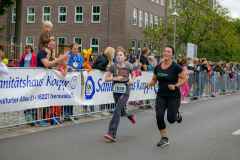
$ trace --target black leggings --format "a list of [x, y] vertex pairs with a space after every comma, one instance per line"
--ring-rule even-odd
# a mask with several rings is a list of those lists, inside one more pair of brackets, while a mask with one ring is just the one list
[[164, 121], [164, 117], [166, 109], [167, 109], [167, 119], [169, 123], [173, 124], [177, 119], [177, 113], [180, 106], [181, 97], [165, 97], [157, 96], [156, 101], [156, 113], [157, 123], [159, 130], [161, 130], [166, 129], [166, 125]]

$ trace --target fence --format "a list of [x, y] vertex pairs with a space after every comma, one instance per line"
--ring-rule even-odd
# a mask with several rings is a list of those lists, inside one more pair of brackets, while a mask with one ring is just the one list
[[[115, 103], [104, 103], [106, 104], [94, 105], [77, 105], [71, 106], [51, 107], [45, 107], [42, 109], [35, 108], [26, 110], [22, 110], [11, 112], [0, 112], [0, 128], [9, 127], [24, 124], [28, 124], [28, 123], [32, 124], [38, 121], [47, 120], [51, 121], [53, 124], [58, 123], [60, 126], [64, 119], [68, 119], [76, 123], [77, 123], [73, 118], [83, 115], [96, 115], [96, 113], [105, 114], [106, 111], [111, 112], [114, 108]], [[188, 82], [190, 91], [188, 97], [193, 100], [196, 99], [205, 100], [206, 97], [211, 96], [217, 96], [220, 94], [230, 94], [234, 92], [238, 92], [238, 89], [240, 86], [239, 80], [236, 76], [230, 79], [228, 74], [224, 74], [220, 76], [216, 75], [210, 75], [207, 73], [201, 72], [203, 73], [198, 73], [189, 75], [189, 80]], [[145, 100], [139, 100], [136, 102], [142, 106], [152, 106], [154, 109], [155, 103], [155, 97]], [[139, 107], [137, 106], [131, 105], [135, 103], [127, 102], [127, 107], [130, 108], [135, 107]], [[85, 85], [84, 79], [82, 77], [81, 82], [82, 91]], [[41, 111], [42, 115], [38, 120], [37, 116]], [[25, 69], [23, 68], [8, 68], [11, 69]], [[56, 117], [55, 115], [51, 113], [55, 113]]]
[[[28, 45], [23, 43], [19, 44], [15, 44], [4, 43], [0, 44], [0, 49], [5, 52], [5, 57], [10, 60], [12, 60], [18, 62], [19, 62], [20, 58], [21, 58], [22, 54], [26, 52], [26, 46]], [[37, 56], [37, 54], [39, 51], [37, 46], [33, 46], [32, 45], [33, 51]], [[62, 49], [64, 48], [60, 47], [56, 50], [56, 56], [64, 50]]]

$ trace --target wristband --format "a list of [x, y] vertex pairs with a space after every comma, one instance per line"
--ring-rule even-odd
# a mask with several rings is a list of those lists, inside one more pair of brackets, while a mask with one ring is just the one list
[[178, 89], [178, 88], [175, 84], [175, 90]]

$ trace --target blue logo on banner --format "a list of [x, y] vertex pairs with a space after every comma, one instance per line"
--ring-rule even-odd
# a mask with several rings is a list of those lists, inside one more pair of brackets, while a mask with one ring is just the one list
[[77, 85], [77, 77], [75, 76], [73, 76], [71, 80], [71, 81], [70, 85], [72, 89], [75, 89]]
[[91, 76], [88, 76], [88, 78], [85, 84], [85, 95], [87, 100], [92, 99], [93, 95], [94, 97], [95, 91], [95, 84]]

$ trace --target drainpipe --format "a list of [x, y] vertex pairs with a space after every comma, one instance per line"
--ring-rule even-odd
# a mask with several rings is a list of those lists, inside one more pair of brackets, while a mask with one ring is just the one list
[[[10, 18], [9, 31], [9, 45], [11, 45], [11, 32], [12, 24], [11, 26], [12, 20], [12, 7], [11, 5], [10, 12]], [[8, 59], [10, 59], [10, 54], [8, 54]], [[8, 48], [11, 49], [11, 47]]]
[[10, 27], [9, 36], [9, 42], [11, 45], [11, 30], [12, 16], [12, 7], [11, 5], [10, 14], [10, 20], [9, 29]]
[[106, 28], [106, 41], [105, 48], [107, 48], [108, 44], [108, 25], [109, 21], [108, 23], [109, 17], [109, 0], [107, 2], [107, 15]]

